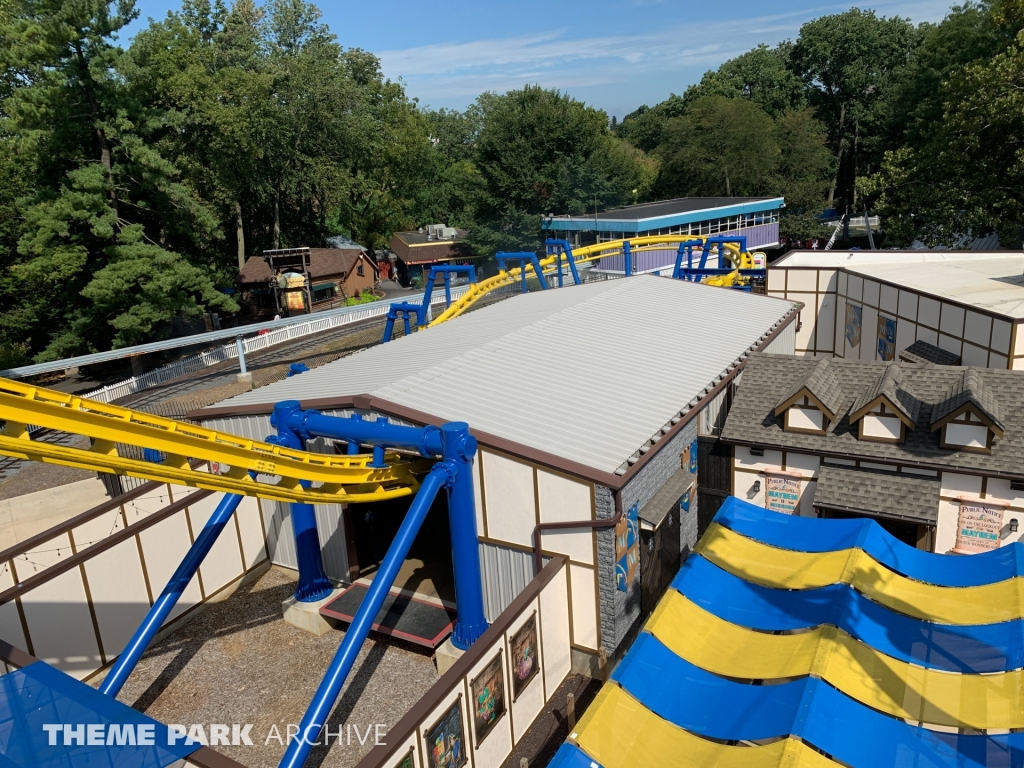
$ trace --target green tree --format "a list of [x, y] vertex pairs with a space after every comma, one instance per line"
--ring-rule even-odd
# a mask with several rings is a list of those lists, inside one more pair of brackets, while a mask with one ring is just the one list
[[762, 43], [750, 51], [724, 63], [717, 70], [707, 72], [699, 83], [687, 88], [682, 100], [688, 104], [706, 96], [721, 96], [729, 98], [746, 98], [757, 104], [768, 114], [774, 118], [778, 118], [788, 111], [802, 109], [806, 104], [803, 82], [790, 69], [790, 58], [792, 43], [786, 41], [771, 49]]
[[489, 255], [499, 251], [538, 250], [541, 246], [541, 217], [547, 213], [578, 213], [633, 201], [631, 185], [644, 175], [630, 163], [640, 159], [624, 152], [613, 159], [608, 156], [611, 138], [606, 114], [559, 92], [533, 85], [498, 96], [488, 94], [480, 100], [484, 120], [476, 144], [476, 163], [481, 179], [481, 191], [474, 207], [475, 224], [471, 237], [477, 249]]
[[177, 170], [149, 145], [146, 138], [158, 122], [130, 98], [118, 68], [123, 53], [111, 42], [119, 29], [136, 15], [130, 0], [115, 3], [21, 0], [1, 30], [4, 64], [22, 73], [3, 102], [4, 122], [16, 151], [32, 156], [35, 172], [32, 195], [18, 203], [24, 214], [16, 255], [9, 255], [6, 269], [19, 286], [19, 304], [3, 315], [4, 332], [21, 331], [20, 340], [42, 360], [100, 348], [136, 343], [166, 330], [166, 322], [178, 314], [197, 314], [207, 306], [233, 310], [233, 301], [215, 290], [208, 271], [189, 262], [179, 251], [202, 245], [216, 236], [209, 209], [177, 177]]
[[965, 235], [983, 236], [995, 231], [1004, 247], [1020, 247], [1024, 210], [1024, 55], [1024, 33], [1019, 33], [1016, 41], [1007, 50], [986, 61], [975, 62], [952, 74], [941, 90], [944, 118], [920, 148], [906, 146], [887, 152], [880, 172], [861, 184], [865, 193], [877, 197], [877, 208], [886, 218], [888, 235], [898, 244], [906, 244], [917, 237], [929, 245], [955, 246]]
[[669, 121], [665, 130], [665, 139], [658, 151], [663, 161], [655, 188], [656, 194], [662, 197], [693, 196], [747, 196], [764, 194], [770, 177], [778, 166], [780, 151], [771, 117], [758, 105], [746, 99], [707, 96], [696, 100], [682, 116]]
[[880, 129], [876, 105], [919, 42], [919, 33], [907, 19], [878, 17], [872, 12], [854, 8], [845, 13], [821, 17], [803, 25], [791, 52], [792, 67], [806, 84], [810, 104], [816, 108], [816, 116], [827, 126], [830, 145], [837, 158], [834, 175], [828, 192], [828, 202], [831, 207], [837, 199], [847, 206], [856, 205], [854, 180], [860, 174], [870, 173], [873, 162], [877, 169]]

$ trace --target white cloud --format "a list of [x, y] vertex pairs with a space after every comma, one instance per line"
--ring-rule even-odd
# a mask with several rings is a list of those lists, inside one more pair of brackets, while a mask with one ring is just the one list
[[[468, 101], [486, 89], [501, 92], [533, 82], [563, 90], [585, 88], [591, 91], [617, 91], [616, 102], [631, 83], [672, 78], [679, 93], [706, 69], [713, 68], [762, 42], [769, 44], [797, 36], [801, 23], [825, 14], [846, 11], [850, 4], [842, 2], [788, 13], [669, 26], [647, 33], [576, 37], [569, 28], [540, 33], [462, 42], [441, 42], [378, 53], [387, 76], [403, 78], [412, 94], [427, 102]], [[949, 0], [892, 0], [872, 4], [879, 15], [909, 17], [916, 22], [941, 20], [949, 10]]]

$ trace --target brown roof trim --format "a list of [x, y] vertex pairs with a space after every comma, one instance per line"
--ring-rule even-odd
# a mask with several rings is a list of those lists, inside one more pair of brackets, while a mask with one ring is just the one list
[[20, 669], [28, 666], [38, 660], [33, 656], [22, 650], [0, 639], [0, 661], [5, 663], [12, 667]]
[[865, 461], [894, 466], [907, 467], [937, 472], [948, 471], [982, 477], [1013, 480], [1024, 480], [1024, 473], [1017, 474], [987, 470], [976, 467], [964, 467], [952, 464], [929, 463], [898, 458], [872, 456], [788, 445], [763, 441], [738, 440], [722, 437], [722, 442], [729, 445], [759, 448], [797, 453], [827, 458], [836, 458], [846, 460]]
[[75, 568], [95, 556], [134, 536], [139, 532], [151, 527], [196, 502], [213, 494], [213, 491], [200, 490], [190, 494], [99, 542], [86, 548], [39, 573], [20, 582], [0, 593], [0, 605], [7, 603], [35, 588]]
[[6, 561], [24, 554], [44, 543], [82, 524], [117, 508], [126, 502], [148, 493], [164, 483], [149, 481], [139, 487], [94, 507], [40, 533], [28, 538], [9, 548], [0, 552], [0, 562]]
[[[749, 356], [739, 364], [716, 385], [665, 434], [622, 475], [595, 469], [586, 465], [553, 454], [528, 447], [518, 442], [476, 430], [470, 424], [470, 430], [481, 445], [510, 453], [535, 463], [615, 489], [623, 487], [666, 444], [698, 414], [703, 404], [716, 396], [732, 382], [750, 359]], [[417, 423], [439, 426], [447, 421], [436, 416], [412, 409], [366, 394], [304, 400], [300, 401], [301, 408], [326, 410], [351, 407], [382, 412]], [[186, 419], [201, 421], [221, 417], [270, 414], [273, 408], [269, 403], [246, 406], [202, 409], [186, 413]], [[799, 319], [800, 310], [805, 306], [800, 302], [793, 302], [794, 306], [758, 346], [755, 351], [762, 351], [788, 326]]]
[[[644, 454], [621, 476], [616, 476], [617, 483], [611, 487], [617, 489], [622, 487], [666, 444], [694, 418], [695, 418], [705, 404], [716, 396], [735, 379], [750, 358], [748, 354], [746, 359], [741, 361], [734, 370], [722, 379], [697, 405], [692, 408], [654, 445]], [[780, 323], [755, 350], [759, 352], [769, 345], [785, 328], [798, 319], [800, 310], [805, 306], [800, 302], [794, 302], [795, 306]]]
[[481, 636], [426, 693], [387, 734], [388, 744], [376, 746], [357, 764], [355, 768], [379, 768], [412, 736], [426, 717], [455, 687], [460, 685], [470, 669], [494, 649], [496, 643], [532, 601], [569, 561], [564, 557], [556, 554], [549, 562], [527, 585]]
[[886, 404], [906, 427], [913, 431], [917, 423], [911, 421], [895, 403], [885, 394], [881, 393], [872, 400], [867, 403], [859, 410], [851, 413], [848, 418], [851, 425], [870, 413], [874, 407], [880, 403]]

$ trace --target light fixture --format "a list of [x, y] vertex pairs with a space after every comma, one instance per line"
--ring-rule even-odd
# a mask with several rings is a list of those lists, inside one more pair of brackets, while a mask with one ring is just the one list
[[755, 480], [755, 481], [752, 487], [752, 491], [756, 494], [756, 493], [760, 492], [761, 487], [761, 483], [760, 480]]
[[1016, 533], [1019, 527], [1019, 523], [1017, 518], [1011, 518], [1009, 522], [1009, 529], [1011, 533]]

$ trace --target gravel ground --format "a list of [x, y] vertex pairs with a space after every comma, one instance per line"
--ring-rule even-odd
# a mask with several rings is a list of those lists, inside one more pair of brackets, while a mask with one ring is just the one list
[[[230, 599], [211, 607], [153, 648], [144, 657], [117, 698], [164, 723], [205, 724], [251, 724], [252, 746], [215, 746], [216, 750], [252, 768], [276, 768], [285, 748], [276, 738], [267, 739], [275, 725], [285, 741], [287, 723], [298, 723], [345, 633], [339, 630], [318, 638], [283, 622], [280, 603], [292, 592], [295, 584], [286, 573], [273, 568], [260, 579], [235, 593]], [[349, 768], [373, 747], [373, 735], [366, 739], [367, 728], [380, 724], [389, 730], [438, 678], [429, 654], [392, 640], [370, 640], [365, 643], [329, 722], [332, 734], [343, 727], [348, 735], [339, 745], [333, 734], [329, 749], [315, 748], [306, 764], [312, 768]], [[360, 746], [355, 729], [362, 733], [366, 743]]]
[[567, 695], [573, 693], [575, 700], [576, 723], [601, 689], [601, 681], [596, 679], [576, 674], [570, 674], [551, 698], [545, 709], [535, 720], [505, 762], [502, 768], [520, 768], [522, 758], [526, 759], [530, 768], [542, 768], [547, 765], [557, 750], [569, 735], [569, 729], [566, 711]]

